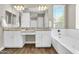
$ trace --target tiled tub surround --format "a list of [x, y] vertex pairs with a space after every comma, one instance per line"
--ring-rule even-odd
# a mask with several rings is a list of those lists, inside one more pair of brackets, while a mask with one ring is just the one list
[[79, 30], [73, 29], [59, 29], [60, 31], [60, 36], [58, 33], [58, 29], [52, 29], [51, 35], [52, 37], [52, 44], [58, 53], [63, 54], [75, 54], [79, 53], [79, 45], [78, 47], [79, 43], [79, 39], [78, 41], [79, 37]]

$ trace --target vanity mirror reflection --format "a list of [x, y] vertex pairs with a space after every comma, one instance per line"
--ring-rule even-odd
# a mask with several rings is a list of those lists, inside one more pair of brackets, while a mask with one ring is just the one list
[[[43, 7], [43, 9], [41, 6], [40, 9], [39, 8], [40, 5], [39, 4], [35, 5], [32, 6], [31, 4], [25, 5], [27, 4], [24, 4], [24, 9], [22, 11], [14, 10], [20, 15], [14, 14], [13, 13], [9, 11], [5, 11], [5, 16], [6, 24], [7, 26], [5, 27], [15, 27], [17, 26], [15, 25], [19, 25], [17, 27], [25, 28], [41, 28], [46, 29], [44, 28], [50, 29], [48, 28], [61, 29], [73, 29], [78, 28], [78, 23], [76, 19], [76, 5], [74, 4], [60, 4], [62, 5], [58, 4], [56, 5], [52, 4], [48, 5], [50, 4], [46, 5], [42, 5]], [[15, 9], [12, 7], [14, 5], [10, 6], [13, 8], [11, 9]], [[45, 9], [44, 7], [45, 6]]]
[[[39, 29], [43, 29], [47, 28], [48, 30], [49, 26], [49, 23], [48, 10], [43, 11], [45, 10], [41, 11], [37, 10], [39, 9], [36, 10], [35, 8], [31, 8], [29, 9], [28, 7], [29, 11], [25, 11], [22, 13], [21, 22], [21, 27], [24, 28], [30, 28]], [[26, 10], [27, 10], [27, 9], [26, 8]], [[32, 9], [33, 9], [33, 10], [32, 11]]]
[[6, 12], [6, 22], [9, 26], [10, 23], [10, 25], [14, 25], [16, 20], [16, 15], [11, 13], [7, 11]]
[[6, 18], [2, 17], [2, 23], [3, 25], [1, 26], [6, 27], [14, 27], [14, 26], [16, 23], [16, 15], [8, 11], [5, 11], [5, 17]]

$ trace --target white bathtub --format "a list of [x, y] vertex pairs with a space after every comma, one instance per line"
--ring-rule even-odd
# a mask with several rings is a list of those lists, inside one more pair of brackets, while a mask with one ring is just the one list
[[62, 31], [60, 33], [62, 34], [59, 36], [57, 31], [58, 29], [52, 29], [51, 35], [52, 37], [52, 44], [54, 48], [55, 48], [58, 53], [63, 54], [78, 54], [79, 52], [79, 30], [69, 29], [60, 29]]

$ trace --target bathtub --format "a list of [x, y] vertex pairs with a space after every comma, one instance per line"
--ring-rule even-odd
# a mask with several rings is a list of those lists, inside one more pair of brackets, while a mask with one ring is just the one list
[[79, 30], [69, 29], [60, 29], [61, 36], [60, 34], [59, 36], [57, 30], [59, 29], [52, 29], [51, 33], [52, 39], [52, 44], [56, 51], [60, 54], [78, 54], [79, 52]]

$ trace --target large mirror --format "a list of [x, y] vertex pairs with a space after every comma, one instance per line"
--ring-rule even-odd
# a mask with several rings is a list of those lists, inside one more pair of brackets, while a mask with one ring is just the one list
[[53, 27], [56, 28], [65, 28], [65, 5], [54, 5], [53, 8]]
[[6, 11], [6, 22], [8, 25], [12, 25], [13, 24], [14, 26], [16, 19], [16, 15], [11, 13], [12, 12]]
[[53, 13], [52, 11], [53, 15], [53, 28], [58, 29], [76, 29], [77, 27], [75, 26], [79, 24], [76, 24], [76, 5], [74, 4], [69, 4], [67, 5], [53, 5], [53, 9], [52, 7]]
[[78, 17], [76, 20], [76, 6], [78, 10], [78, 8], [79, 6], [74, 5], [76, 4], [55, 4], [57, 5], [53, 4], [42, 4], [44, 5], [36, 4], [38, 5], [32, 4], [34, 5], [28, 4], [24, 4], [24, 9], [20, 11], [19, 10], [15, 10], [13, 6], [15, 5], [11, 5], [9, 6], [13, 9], [11, 9], [12, 12], [8, 11], [10, 10], [7, 11], [5, 9], [4, 13], [5, 11], [5, 16], [4, 14], [5, 18], [7, 27], [12, 27], [13, 25], [15, 28], [17, 24], [18, 26], [16, 27], [30, 28], [46, 28], [61, 29], [79, 29], [79, 24]]

